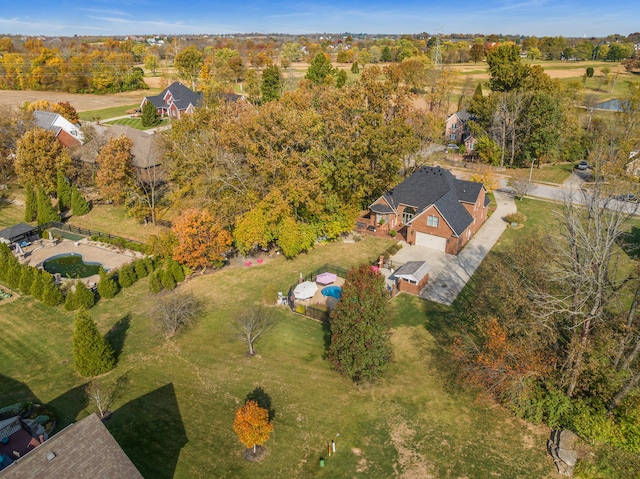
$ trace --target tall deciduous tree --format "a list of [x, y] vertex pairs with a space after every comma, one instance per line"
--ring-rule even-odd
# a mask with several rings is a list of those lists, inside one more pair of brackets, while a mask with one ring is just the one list
[[196, 88], [196, 81], [204, 64], [203, 54], [193, 45], [191, 45], [183, 50], [175, 56], [174, 65], [182, 77], [188, 79], [191, 83], [191, 87], [194, 91]]
[[232, 237], [230, 233], [221, 227], [208, 210], [187, 209], [173, 223], [172, 230], [176, 235], [178, 242], [173, 251], [173, 258], [182, 264], [194, 268], [221, 267], [225, 259], [224, 255], [232, 245]]
[[234, 429], [240, 441], [245, 447], [253, 449], [253, 453], [256, 454], [256, 446], [265, 444], [274, 428], [273, 424], [269, 422], [269, 411], [259, 406], [257, 401], [249, 400], [241, 407], [236, 410], [234, 422]]
[[73, 337], [73, 349], [74, 365], [76, 370], [81, 376], [88, 377], [98, 376], [112, 370], [115, 365], [115, 357], [114, 350], [108, 342], [99, 332], [96, 324], [89, 314], [86, 310], [80, 310], [76, 316]]
[[38, 128], [36, 128], [25, 133], [23, 137], [18, 141], [15, 162], [15, 169], [22, 182], [41, 186], [48, 193], [53, 193], [56, 188], [57, 171], [66, 171], [71, 162], [70, 156], [61, 144], [57, 141], [53, 132]]
[[106, 145], [102, 147], [96, 159], [98, 169], [96, 173], [96, 184], [99, 187], [104, 198], [117, 204], [121, 203], [125, 200], [133, 182], [133, 177], [132, 162], [133, 156], [131, 152], [133, 144], [131, 140], [124, 135], [117, 138], [111, 138]]
[[236, 336], [242, 341], [246, 343], [249, 349], [248, 354], [254, 357], [255, 353], [254, 344], [261, 337], [269, 333], [277, 324], [275, 316], [267, 309], [261, 306], [255, 306], [247, 309], [234, 318], [233, 325], [236, 331]]
[[368, 265], [363, 265], [349, 272], [344, 285], [341, 300], [331, 314], [331, 342], [326, 357], [336, 370], [348, 376], [355, 382], [366, 382], [373, 381], [381, 376], [387, 368], [393, 356], [393, 352], [390, 337], [390, 321], [387, 309], [388, 303], [388, 296], [385, 290], [385, 281], [383, 276]]
[[496, 91], [507, 92], [521, 87], [528, 74], [529, 69], [528, 65], [523, 64], [520, 57], [520, 47], [514, 44], [502, 44], [488, 52], [487, 59], [490, 74], [489, 85], [492, 91]]

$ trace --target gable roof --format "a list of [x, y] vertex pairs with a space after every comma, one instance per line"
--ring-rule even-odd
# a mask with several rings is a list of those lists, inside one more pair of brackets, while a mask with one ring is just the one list
[[431, 271], [432, 267], [427, 262], [421, 261], [409, 261], [399, 268], [394, 274], [394, 276], [412, 281], [418, 283]]
[[[460, 235], [474, 221], [472, 216], [460, 203], [475, 203], [484, 186], [482, 183], [459, 180], [448, 170], [439, 167], [422, 167], [394, 188], [385, 193], [382, 197], [395, 213], [401, 205], [410, 206], [416, 209], [413, 220], [433, 205], [441, 214], [456, 235]], [[369, 206], [371, 210], [375, 212], [380, 208], [380, 203]]]
[[186, 110], [191, 105], [196, 106], [202, 99], [202, 92], [193, 92], [192, 90], [178, 82], [174, 82], [159, 94], [154, 96], [149, 96], [145, 98], [152, 103], [157, 108], [166, 108], [171, 102], [166, 102], [169, 97], [171, 100], [178, 110]]
[[450, 119], [455, 116], [463, 123], [465, 123], [474, 117], [468, 112], [466, 108], [463, 109], [451, 115], [449, 118]]
[[73, 479], [88, 478], [117, 479], [143, 479], [143, 477], [121, 448], [95, 413], [69, 426], [53, 436], [19, 459], [0, 473], [1, 479], [19, 479], [29, 477], [44, 477]]
[[67, 133], [81, 144], [83, 140], [83, 136], [77, 125], [72, 123], [59, 114], [46, 111], [35, 110], [33, 113], [33, 119], [36, 126], [43, 129], [51, 131], [58, 137], [62, 131]]
[[100, 135], [83, 145], [81, 152], [81, 160], [90, 163], [95, 163], [97, 157], [101, 149], [108, 140], [112, 138], [117, 138], [124, 135], [132, 141], [133, 145], [131, 151], [133, 155], [132, 164], [135, 168], [145, 169], [162, 164], [162, 154], [160, 144], [160, 136], [156, 134], [150, 134], [138, 129], [123, 125], [114, 125], [106, 127], [102, 126], [96, 128]]

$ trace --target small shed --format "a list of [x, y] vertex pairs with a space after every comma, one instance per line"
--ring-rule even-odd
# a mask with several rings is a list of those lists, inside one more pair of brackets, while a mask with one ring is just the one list
[[0, 230], [0, 241], [7, 244], [18, 243], [28, 240], [33, 236], [37, 236], [37, 227], [32, 226], [25, 223], [21, 223], [2, 230]]
[[418, 295], [421, 290], [425, 287], [428, 282], [429, 271], [433, 268], [426, 261], [409, 261], [395, 272], [394, 275], [397, 279], [398, 286], [398, 290], [404, 292], [415, 295]]

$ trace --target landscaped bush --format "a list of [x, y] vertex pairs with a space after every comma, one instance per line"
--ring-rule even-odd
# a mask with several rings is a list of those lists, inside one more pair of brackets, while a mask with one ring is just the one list
[[40, 301], [44, 300], [43, 299], [44, 285], [43, 277], [41, 272], [36, 270], [34, 275], [34, 279], [31, 286], [30, 293], [34, 298]]
[[53, 279], [52, 275], [45, 271], [42, 272], [43, 284], [43, 291], [42, 300], [46, 305], [51, 306], [57, 306], [63, 303], [65, 299], [62, 291], [58, 288]]
[[109, 237], [103, 236], [95, 235], [90, 237], [91, 241], [101, 242], [106, 244], [110, 244], [123, 249], [127, 249], [144, 253], [146, 251], [146, 247], [144, 244], [122, 238]]
[[140, 260], [136, 260], [133, 264], [133, 266], [137, 279], [141, 279], [148, 276], [149, 272], [148, 272], [143, 259], [138, 259]]
[[523, 213], [517, 212], [515, 212], [505, 216], [505, 221], [508, 223], [513, 223], [522, 224], [526, 221], [526, 217]]
[[162, 282], [160, 278], [160, 275], [161, 271], [157, 271], [157, 272], [152, 273], [149, 278], [149, 283], [150, 291], [156, 294], [163, 290]]
[[102, 268], [100, 268], [99, 273], [99, 282], [97, 287], [98, 293], [101, 298], [108, 299], [112, 298], [118, 293], [119, 289], [118, 284], [114, 278], [110, 275]]
[[118, 282], [121, 288], [126, 288], [132, 285], [136, 282], [138, 278], [136, 276], [134, 271], [130, 265], [123, 265], [118, 271]]
[[397, 231], [395, 229], [391, 229], [389, 232], [389, 234], [392, 238], [396, 238], [397, 234]]
[[170, 271], [166, 270], [160, 270], [160, 278], [162, 285], [163, 288], [167, 290], [171, 290], [175, 289], [176, 285], [176, 282], [173, 276]]
[[185, 280], [185, 274], [182, 265], [176, 261], [171, 259], [167, 263], [167, 269], [173, 277], [176, 283], [180, 283]]
[[31, 287], [33, 283], [35, 274], [35, 269], [27, 265], [21, 265], [21, 272], [19, 284], [20, 291], [25, 295], [29, 295], [31, 291]]

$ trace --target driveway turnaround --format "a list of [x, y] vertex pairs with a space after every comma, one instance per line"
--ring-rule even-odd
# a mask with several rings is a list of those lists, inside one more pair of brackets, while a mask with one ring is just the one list
[[[446, 305], [451, 305], [457, 297], [485, 257], [495, 244], [508, 225], [503, 218], [517, 210], [514, 199], [511, 194], [499, 191], [494, 191], [497, 207], [493, 214], [477, 232], [457, 256], [451, 255], [446, 255], [448, 261], [441, 262], [440, 268], [434, 268], [430, 274], [429, 283], [420, 293], [420, 297]], [[424, 260], [429, 261], [427, 256]]]

